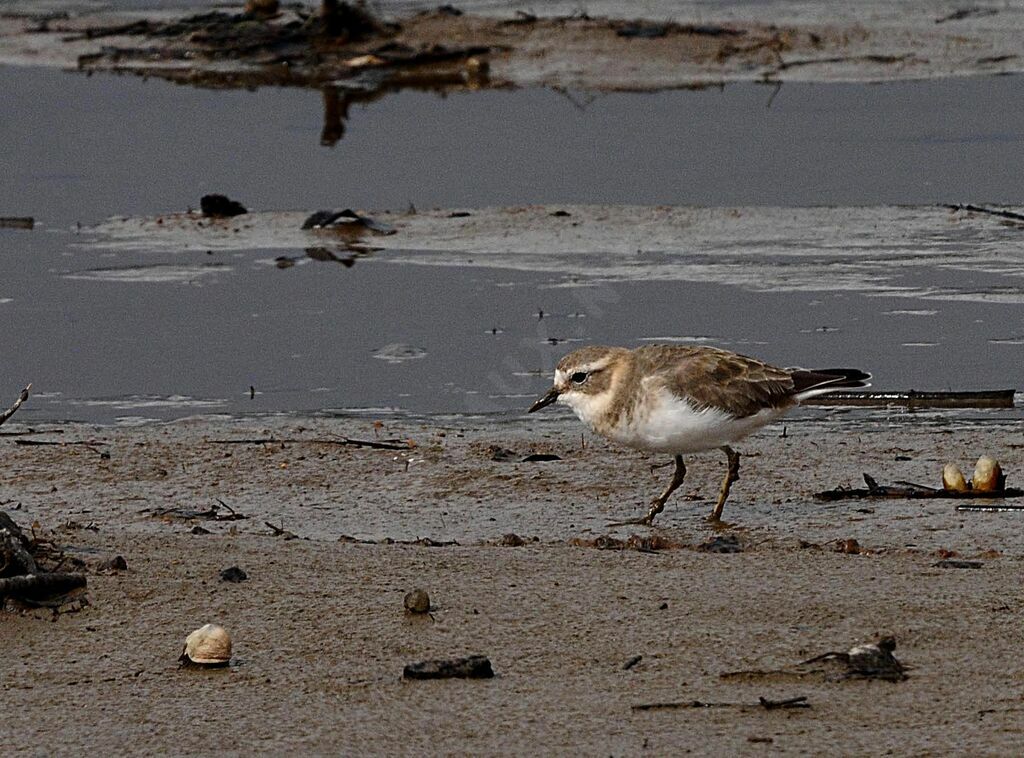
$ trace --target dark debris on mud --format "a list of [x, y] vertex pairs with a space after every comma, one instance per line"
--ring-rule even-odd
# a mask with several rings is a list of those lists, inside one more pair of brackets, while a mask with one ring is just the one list
[[378, 18], [361, 4], [326, 2], [319, 12], [298, 5], [273, 14], [212, 11], [170, 21], [145, 19], [121, 25], [89, 28], [66, 40], [135, 37], [142, 38], [142, 44], [104, 46], [100, 51], [79, 56], [80, 70], [111, 70], [141, 73], [199, 86], [215, 88], [240, 88], [267, 85], [316, 87], [344, 82], [348, 91], [374, 92], [404, 86], [428, 88], [470, 85], [488, 75], [485, 56], [492, 52], [491, 46], [434, 43], [408, 44], [396, 39], [403, 25]]

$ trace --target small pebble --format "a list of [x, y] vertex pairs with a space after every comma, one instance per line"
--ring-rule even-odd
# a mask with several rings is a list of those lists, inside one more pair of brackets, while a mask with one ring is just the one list
[[236, 583], [245, 581], [248, 577], [245, 571], [237, 566], [233, 566], [220, 571], [220, 577], [221, 581]]

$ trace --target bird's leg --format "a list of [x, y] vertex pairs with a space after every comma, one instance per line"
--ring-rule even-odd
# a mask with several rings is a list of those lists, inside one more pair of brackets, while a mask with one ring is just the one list
[[651, 525], [655, 516], [661, 512], [672, 493], [683, 483], [686, 473], [686, 469], [681, 455], [676, 455], [674, 459], [675, 467], [671, 481], [661, 495], [652, 501], [647, 514], [642, 518], [610, 523], [609, 526], [639, 525]]
[[728, 461], [728, 466], [725, 478], [723, 480], [717, 501], [713, 511], [707, 519], [711, 522], [717, 522], [721, 521], [721, 515], [730, 491], [731, 484], [739, 479], [739, 465], [740, 455], [726, 444], [720, 448], [727, 455]]

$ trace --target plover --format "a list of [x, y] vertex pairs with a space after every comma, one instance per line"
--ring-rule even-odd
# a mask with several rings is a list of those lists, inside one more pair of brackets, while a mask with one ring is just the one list
[[614, 524], [651, 524], [673, 492], [683, 483], [686, 471], [682, 455], [718, 448], [727, 454], [728, 467], [709, 521], [719, 521], [732, 483], [738, 479], [740, 455], [729, 445], [776, 419], [807, 398], [844, 388], [867, 387], [871, 375], [857, 369], [837, 368], [811, 370], [775, 367], [759, 360], [714, 347], [650, 345], [631, 350], [619, 347], [589, 346], [570, 353], [558, 362], [552, 388], [529, 408], [530, 414], [558, 401], [569, 405], [580, 419], [595, 432], [615, 442], [637, 449], [673, 454], [675, 469], [670, 483], [651, 504], [646, 516]]

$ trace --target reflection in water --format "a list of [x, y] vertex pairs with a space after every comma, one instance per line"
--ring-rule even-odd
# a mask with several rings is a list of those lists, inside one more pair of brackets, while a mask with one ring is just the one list
[[325, 87], [322, 91], [324, 108], [323, 125], [320, 140], [321, 145], [332, 147], [345, 135], [345, 122], [348, 118], [351, 101], [350, 93], [342, 96], [337, 87]]

